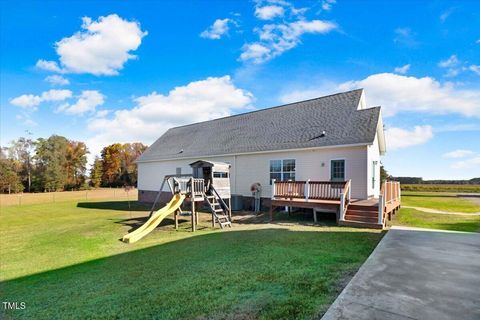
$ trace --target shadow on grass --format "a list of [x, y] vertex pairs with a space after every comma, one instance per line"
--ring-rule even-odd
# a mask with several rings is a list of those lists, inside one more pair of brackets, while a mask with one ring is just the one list
[[90, 209], [105, 210], [109, 210], [132, 211], [150, 211], [151, 205], [146, 204], [135, 201], [101, 201], [99, 202], [81, 202], [77, 203], [77, 207], [82, 208]]
[[43, 319], [62, 318], [131, 318], [184, 319], [198, 318], [207, 319], [243, 319], [272, 318], [283, 319], [320, 317], [342, 289], [345, 275], [352, 276], [373, 250], [382, 234], [365, 232], [323, 232], [291, 231], [283, 229], [263, 229], [261, 230], [205, 233], [148, 248], [135, 250], [135, 245], [130, 245], [134, 251], [90, 261], [71, 266], [1, 282], [2, 301], [24, 301], [27, 307], [23, 310], [8, 311], [7, 317]]
[[250, 212], [234, 213], [232, 216], [235, 224], [262, 224], [266, 223], [277, 224], [283, 224], [288, 223], [307, 226], [337, 226], [336, 217], [335, 213], [318, 213], [317, 218], [317, 223], [314, 222], [312, 212], [300, 211], [295, 211], [290, 213], [283, 211], [275, 211], [273, 215], [273, 221], [270, 221], [270, 216], [269, 212], [261, 212], [257, 214]]

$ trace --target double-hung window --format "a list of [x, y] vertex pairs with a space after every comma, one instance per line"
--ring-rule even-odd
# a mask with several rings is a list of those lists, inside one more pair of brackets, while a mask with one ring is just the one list
[[290, 180], [295, 181], [295, 172], [296, 166], [295, 159], [285, 159], [283, 160], [270, 160], [270, 184], [273, 178], [278, 181], [285, 181]]
[[331, 160], [331, 181], [345, 181], [345, 160]]

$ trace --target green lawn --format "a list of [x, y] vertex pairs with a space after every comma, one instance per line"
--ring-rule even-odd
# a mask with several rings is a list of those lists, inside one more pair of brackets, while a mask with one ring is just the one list
[[27, 309], [8, 312], [7, 317], [37, 319], [93, 318], [224, 319], [298, 319], [319, 317], [333, 301], [349, 277], [353, 275], [378, 243], [382, 233], [378, 231], [331, 227], [308, 226], [290, 221], [286, 224], [236, 224], [232, 231], [223, 232], [209, 228], [207, 220], [203, 224], [203, 229], [195, 233], [189, 232], [189, 225], [185, 220], [175, 232], [170, 219], [151, 234], [137, 243], [128, 245], [118, 240], [139, 221], [137, 217], [145, 217], [145, 209], [135, 205], [131, 213], [126, 202], [84, 202], [69, 201], [52, 204], [41, 204], [18, 207], [14, 206], [1, 208], [1, 251], [2, 255], [0, 287], [1, 301], [25, 301]]
[[480, 216], [469, 216], [445, 214], [426, 213], [414, 209], [402, 208], [395, 218], [393, 223], [396, 225], [411, 226], [415, 227], [437, 229], [459, 231], [476, 232], [480, 232]]
[[466, 199], [457, 197], [455, 194], [438, 192], [416, 192], [406, 191], [402, 193], [401, 201], [403, 206], [411, 206], [428, 208], [451, 212], [463, 212], [467, 213], [480, 212], [480, 205]]
[[480, 232], [480, 215], [462, 215], [431, 213], [424, 212], [410, 208], [405, 208], [405, 206], [412, 206], [433, 209], [448, 212], [463, 212], [467, 213], [480, 212], [480, 205], [476, 204], [472, 201], [466, 199], [458, 198], [455, 194], [438, 192], [439, 193], [427, 192], [402, 192], [401, 203], [403, 207], [395, 217], [393, 224], [398, 225], [426, 228], [459, 231], [476, 232]]

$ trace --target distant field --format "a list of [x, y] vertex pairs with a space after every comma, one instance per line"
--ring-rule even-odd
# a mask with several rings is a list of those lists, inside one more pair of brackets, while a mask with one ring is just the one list
[[436, 192], [451, 192], [472, 193], [480, 193], [480, 185], [467, 185], [445, 184], [401, 184], [401, 191]]
[[480, 205], [476, 203], [473, 199], [458, 197], [455, 193], [437, 192], [416, 192], [406, 191], [402, 193], [401, 202], [402, 206], [420, 207], [450, 212], [460, 212], [471, 213], [480, 212]]
[[117, 200], [137, 200], [138, 194], [136, 189], [132, 189], [127, 193], [124, 188], [101, 188], [92, 190], [76, 191], [50, 192], [40, 193], [32, 193], [6, 194], [0, 194], [0, 206], [2, 207], [52, 203], [68, 201], [83, 201], [108, 199]]
[[[480, 211], [480, 204], [476, 201], [480, 198], [464, 198], [458, 197], [455, 193], [441, 192], [418, 192], [406, 191], [402, 193], [402, 207], [398, 215], [395, 216], [393, 224], [397, 225], [447, 230], [474, 232], [480, 232], [480, 215], [474, 214]], [[418, 207], [442, 211], [443, 212], [462, 212], [467, 214], [462, 215], [456, 214], [429, 213], [420, 211], [413, 208], [406, 207]]]

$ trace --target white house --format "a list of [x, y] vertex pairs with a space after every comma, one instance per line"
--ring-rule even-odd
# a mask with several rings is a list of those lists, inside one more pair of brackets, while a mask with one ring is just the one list
[[363, 89], [351, 91], [213, 120], [172, 128], [165, 133], [147, 149], [137, 161], [138, 167], [138, 179], [139, 201], [151, 202], [157, 193], [163, 178], [166, 174], [193, 173], [189, 164], [199, 159], [214, 161], [225, 162], [231, 165], [230, 177], [232, 193], [251, 197], [251, 185], [257, 182], [262, 185], [262, 198], [271, 198], [271, 179], [288, 180], [345, 181], [351, 179], [351, 198], [366, 199], [373, 197], [378, 197], [380, 188], [380, 156], [385, 153], [385, 140], [380, 107], [367, 108]]

